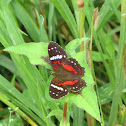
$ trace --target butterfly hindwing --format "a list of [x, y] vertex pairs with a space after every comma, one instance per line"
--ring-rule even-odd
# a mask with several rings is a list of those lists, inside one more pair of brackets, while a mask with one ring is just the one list
[[77, 92], [81, 90], [82, 88], [87, 86], [86, 82], [82, 79], [78, 80], [74, 80], [75, 83], [71, 85], [71, 83], [70, 85], [71, 81], [67, 81], [66, 86], [68, 88], [73, 92]]
[[68, 94], [68, 90], [67, 87], [62, 83], [64, 82], [60, 82], [62, 81], [58, 78], [57, 77], [53, 78], [53, 80], [51, 82], [49, 90], [49, 95], [54, 99], [59, 99], [67, 95]]
[[52, 67], [55, 72], [58, 71], [65, 61], [67, 57], [67, 55], [64, 49], [60, 47], [57, 43], [53, 42], [50, 42], [48, 46], [49, 59]]
[[68, 71], [70, 71], [75, 74], [81, 76], [79, 77], [83, 77], [85, 72], [85, 69], [82, 67], [81, 66], [76, 60], [77, 59], [71, 58], [70, 58], [66, 60], [63, 66], [65, 70], [66, 69]]

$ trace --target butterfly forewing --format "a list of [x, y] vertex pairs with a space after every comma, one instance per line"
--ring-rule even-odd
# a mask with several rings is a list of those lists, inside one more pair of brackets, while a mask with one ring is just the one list
[[49, 59], [52, 67], [55, 72], [58, 71], [65, 61], [67, 57], [67, 55], [63, 48], [61, 48], [58, 44], [54, 42], [50, 42], [48, 46]]
[[85, 72], [85, 69], [82, 67], [81, 66], [74, 58], [70, 58], [66, 60], [63, 66], [65, 70], [66, 69], [68, 71], [69, 71], [75, 74], [81, 76], [79, 77], [83, 77]]
[[68, 90], [67, 87], [62, 83], [64, 82], [60, 82], [62, 81], [58, 78], [56, 76], [51, 82], [50, 86], [49, 91], [50, 96], [54, 99], [59, 99], [63, 97], [68, 94]]
[[68, 88], [73, 92], [77, 92], [81, 90], [82, 88], [87, 86], [85, 81], [82, 79], [78, 80], [74, 80], [75, 83], [71, 85], [71, 81], [64, 82], [66, 83], [66, 87]]

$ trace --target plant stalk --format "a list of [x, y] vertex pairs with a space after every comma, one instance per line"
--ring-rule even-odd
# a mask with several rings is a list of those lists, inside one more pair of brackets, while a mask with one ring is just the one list
[[64, 103], [64, 107], [63, 120], [63, 126], [66, 126], [67, 115], [68, 103], [66, 102]]

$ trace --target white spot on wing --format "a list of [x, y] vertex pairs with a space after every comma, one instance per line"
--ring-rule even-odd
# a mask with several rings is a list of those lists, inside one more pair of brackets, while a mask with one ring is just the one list
[[62, 55], [59, 55], [59, 59], [63, 58], [62, 57]]
[[63, 91], [65, 90], [61, 87], [59, 87], [55, 85], [51, 84], [52, 87], [62, 91]]
[[54, 60], [54, 57], [51, 57], [50, 60]]
[[62, 59], [62, 55], [57, 55], [52, 57], [51, 56], [50, 60]]
[[58, 58], [56, 59], [59, 59], [59, 55], [55, 56]]

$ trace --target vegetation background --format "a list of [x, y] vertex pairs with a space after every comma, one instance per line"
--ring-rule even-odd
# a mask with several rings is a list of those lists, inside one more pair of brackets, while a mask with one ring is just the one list
[[[86, 125], [90, 126], [109, 125], [107, 126], [122, 125], [122, 126], [126, 125], [126, 34], [126, 0], [50, 0], [0, 0], [0, 102], [0, 125], [15, 126], [31, 125], [35, 126], [39, 125], [44, 126], [53, 126], [61, 125], [82, 126]], [[70, 103], [68, 111], [64, 108], [64, 103], [62, 100], [58, 101], [51, 101], [47, 99], [46, 95], [48, 91], [46, 87], [51, 79], [51, 72], [43, 66], [38, 65], [36, 66], [31, 64], [26, 56], [18, 55], [14, 53], [4, 51], [5, 48], [23, 43], [38, 42], [48, 42], [53, 40], [58, 43], [63, 47], [65, 47], [69, 41], [79, 38], [84, 38], [86, 37], [90, 39], [87, 41], [83, 41], [77, 49], [76, 52], [84, 51], [87, 55], [85, 60], [89, 67], [95, 82], [94, 88], [96, 92], [98, 101], [99, 110], [102, 121], [98, 121], [82, 109]], [[67, 118], [65, 115], [66, 111]]]

